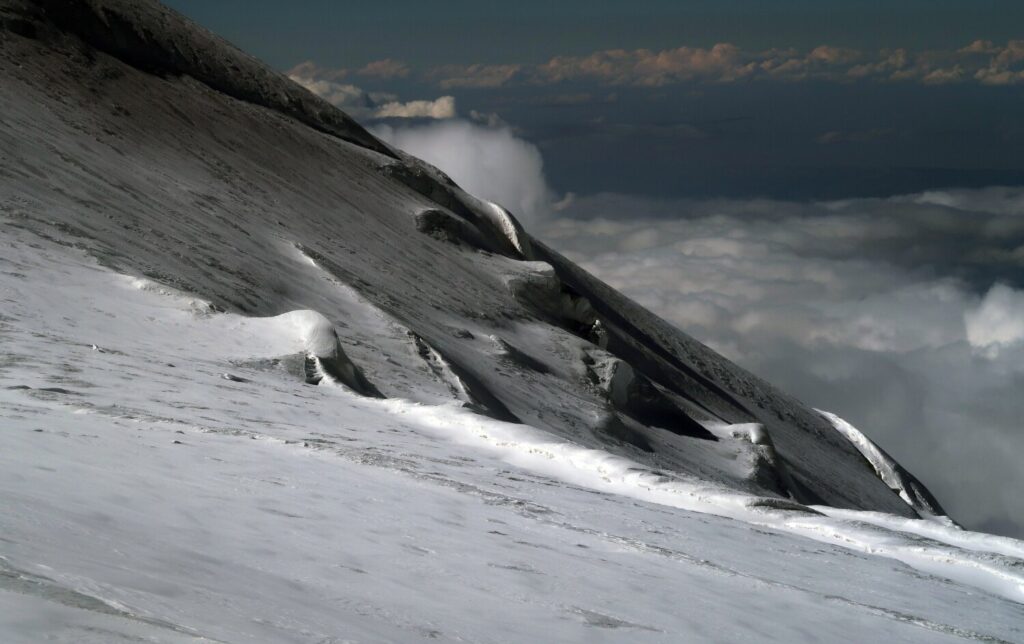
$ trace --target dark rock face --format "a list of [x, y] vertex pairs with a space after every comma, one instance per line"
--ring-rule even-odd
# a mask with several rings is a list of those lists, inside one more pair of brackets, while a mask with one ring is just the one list
[[676, 405], [651, 381], [633, 369], [629, 364], [606, 353], [594, 351], [587, 354], [585, 358], [589, 378], [605, 393], [613, 407], [644, 425], [662, 428], [677, 434], [710, 440], [717, 440], [715, 436]]
[[135, 67], [158, 75], [189, 76], [228, 96], [282, 112], [316, 129], [391, 157], [395, 156], [394, 151], [370, 134], [350, 117], [212, 33], [198, 28], [176, 12], [156, 3], [119, 0], [10, 0], [4, 3], [8, 29], [35, 37], [37, 20], [47, 23], [61, 30], [75, 35], [96, 49], [116, 57]]
[[416, 226], [417, 230], [438, 240], [458, 244], [464, 243], [473, 248], [487, 250], [491, 248], [477, 229], [466, 221], [445, 211], [433, 208], [427, 208], [416, 215]]

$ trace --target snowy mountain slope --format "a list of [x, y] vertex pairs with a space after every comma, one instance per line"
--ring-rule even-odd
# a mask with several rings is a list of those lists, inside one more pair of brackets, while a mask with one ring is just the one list
[[956, 640], [1012, 642], [1024, 639], [1024, 543], [972, 533], [935, 522], [817, 506], [818, 512], [779, 510], [695, 477], [668, 478], [611, 454], [558, 440], [541, 430], [490, 419], [454, 405], [361, 397], [338, 385], [305, 386], [277, 357], [306, 346], [301, 326], [291, 320], [212, 312], [206, 302], [102, 267], [84, 253], [16, 228], [6, 230], [2, 283], [4, 357], [0, 372], [3, 444], [0, 454], [0, 629], [6, 641], [114, 642], [139, 637], [162, 641], [278, 642], [459, 640], [478, 641], [786, 641], [855, 639], [916, 642]]
[[736, 367], [608, 288], [530, 236], [501, 208], [466, 195], [434, 169], [378, 143], [348, 118], [206, 32], [148, 1], [0, 2], [0, 423], [0, 631], [21, 642], [52, 636], [78, 642], [150, 637], [160, 641], [404, 641], [424, 637], [477, 641], [832, 639], [851, 633], [909, 642], [949, 638], [1020, 641], [1024, 579], [1021, 544], [917, 517], [942, 511], [924, 488], [894, 462], [885, 465], [914, 495], [907, 504], [855, 445], [822, 416]]
[[[251, 86], [276, 91], [271, 72], [247, 71], [228, 94], [213, 90], [236, 82], [232, 76], [201, 83], [170, 63], [157, 74], [142, 72], [44, 21], [36, 22], [30, 38], [4, 31], [2, 167], [6, 181], [5, 209], [19, 226], [85, 246], [107, 265], [194, 293], [227, 310], [263, 316], [310, 308], [337, 322], [341, 343], [352, 345], [348, 288], [420, 338], [472, 383], [498, 416], [516, 418], [568, 438], [675, 470], [694, 471], [753, 491], [756, 478], [776, 482], [761, 490], [807, 502], [915, 515], [877, 476], [858, 451], [817, 414], [733, 366], [585, 274], [538, 243], [531, 245], [503, 210], [467, 196], [422, 163], [392, 158], [325, 134], [272, 109], [233, 98]], [[172, 36], [147, 38], [149, 47], [190, 51], [183, 41], [229, 70], [254, 64], [204, 32], [192, 33], [182, 21], [156, 20], [167, 11], [140, 9], [150, 3], [43, 2], [48, 17], [101, 8], [108, 23], [150, 35], [173, 26]], [[760, 459], [744, 441], [715, 441], [698, 423], [762, 423], [775, 446], [775, 457]], [[622, 360], [638, 375], [632, 402], [615, 405], [593, 365]], [[381, 349], [357, 364], [384, 388], [399, 378], [409, 355], [391, 356]], [[775, 463], [769, 475], [735, 467], [738, 460]], [[92, 21], [54, 19], [57, 25], [92, 25]], [[523, 248], [540, 261], [523, 261]], [[150, 55], [157, 63], [174, 55]]]

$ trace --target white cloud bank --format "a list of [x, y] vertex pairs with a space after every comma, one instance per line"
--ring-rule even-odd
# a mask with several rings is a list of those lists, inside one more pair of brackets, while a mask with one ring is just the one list
[[938, 191], [902, 197], [805, 204], [765, 200], [655, 201], [609, 194], [578, 198], [535, 233], [614, 286], [744, 366], [814, 406], [833, 410], [857, 425], [924, 480], [956, 518], [974, 527], [1024, 536], [1024, 472], [1019, 459], [1024, 450], [1024, 290], [1010, 286], [1024, 281], [1024, 190], [995, 188], [971, 191]]
[[392, 101], [379, 106], [374, 113], [374, 118], [413, 118], [450, 119], [456, 117], [455, 100], [453, 96], [443, 96], [435, 100], [415, 100], [404, 103]]
[[[349, 73], [345, 70], [325, 70], [308, 61], [297, 66], [288, 72], [289, 78], [357, 119], [411, 118], [450, 119], [457, 115], [455, 97], [445, 95], [433, 100], [415, 100], [407, 102], [398, 101], [396, 95], [379, 92], [367, 92], [355, 85], [341, 82]], [[395, 61], [385, 60], [372, 63], [358, 72], [363, 75], [392, 78], [408, 74], [408, 70]]]
[[996, 284], [987, 293], [978, 307], [967, 311], [965, 315], [966, 336], [972, 346], [981, 350], [990, 358], [997, 358], [1001, 351], [1021, 344], [1024, 340], [1024, 292], [1013, 289], [1003, 284]]
[[448, 174], [460, 186], [476, 196], [496, 202], [508, 209], [528, 226], [546, 218], [552, 210], [553, 195], [544, 177], [542, 156], [536, 146], [516, 136], [507, 125], [488, 126], [461, 120], [453, 120], [423, 125], [399, 126], [384, 124], [373, 127], [370, 131], [385, 141], [436, 166]]
[[1011, 40], [1003, 44], [978, 40], [956, 50], [911, 51], [905, 48], [862, 51], [822, 44], [808, 51], [791, 48], [775, 48], [764, 50], [744, 50], [734, 44], [722, 42], [706, 48], [684, 46], [668, 49], [603, 50], [584, 55], [557, 56], [539, 65], [511, 64], [490, 64], [448, 65], [431, 69], [425, 76], [436, 81], [441, 88], [468, 87], [487, 88], [515, 84], [554, 84], [569, 81], [587, 81], [616, 86], [627, 85], [656, 87], [685, 82], [727, 83], [748, 80], [780, 80], [790, 82], [813, 80], [848, 82], [867, 80], [882, 82], [915, 82], [929, 85], [970, 82], [986, 85], [1014, 85], [1024, 83], [1024, 40]]
[[1005, 43], [977, 40], [956, 49], [914, 51], [906, 48], [861, 50], [823, 44], [810, 49], [779, 47], [761, 50], [748, 50], [726, 41], [707, 47], [683, 46], [659, 50], [643, 49], [616, 49], [595, 51], [584, 55], [559, 55], [537, 65], [511, 61], [499, 64], [448, 64], [414, 71], [406, 62], [389, 59], [374, 61], [359, 69], [323, 69], [308, 61], [295, 67], [290, 73], [302, 77], [338, 81], [351, 75], [382, 79], [405, 78], [415, 74], [422, 80], [431, 81], [444, 91], [456, 88], [495, 88], [513, 85], [547, 85], [581, 81], [613, 86], [659, 87], [686, 82], [730, 83], [751, 80], [854, 82], [909, 82], [931, 85], [970, 83], [992, 86], [1024, 85], [1024, 40], [1009, 40]]
[[[348, 75], [348, 70], [327, 70], [307, 61], [289, 71], [290, 78], [357, 119], [373, 122], [388, 119], [429, 119], [437, 122], [412, 125], [380, 123], [369, 128], [375, 135], [393, 145], [440, 168], [462, 187], [476, 196], [499, 203], [528, 225], [546, 217], [552, 212], [554, 197], [543, 175], [543, 161], [538, 147], [519, 137], [497, 114], [470, 113], [471, 121], [457, 119], [456, 100], [451, 96], [442, 96], [433, 100], [398, 101], [393, 94], [367, 92], [343, 81]], [[376, 62], [357, 72], [362, 75], [392, 77], [409, 73], [408, 69], [398, 61], [386, 60]]]

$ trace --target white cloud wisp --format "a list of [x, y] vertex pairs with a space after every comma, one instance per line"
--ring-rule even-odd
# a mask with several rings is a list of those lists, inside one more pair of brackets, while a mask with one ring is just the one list
[[542, 155], [536, 146], [516, 136], [507, 125], [488, 126], [461, 120], [451, 120], [423, 125], [399, 126], [383, 124], [370, 128], [374, 134], [389, 143], [440, 168], [464, 189], [476, 196], [501, 204], [528, 226], [547, 218], [552, 210], [553, 194], [544, 176]]

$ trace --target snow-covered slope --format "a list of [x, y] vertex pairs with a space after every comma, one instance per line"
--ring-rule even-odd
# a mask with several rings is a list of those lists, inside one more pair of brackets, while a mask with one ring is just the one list
[[118, 641], [407, 641], [423, 637], [476, 641], [632, 641], [833, 639], [852, 633], [898, 641], [1021, 640], [1024, 549], [1018, 542], [960, 531], [943, 514], [924, 487], [873, 444], [736, 367], [595, 279], [526, 233], [505, 209], [465, 194], [440, 172], [378, 142], [348, 117], [215, 37], [154, 3], [107, 0], [1, 0], [0, 11], [0, 628], [4, 641]]
[[[265, 316], [309, 308], [336, 322], [342, 345], [353, 345], [352, 358], [385, 396], [408, 395], [431, 385], [417, 347], [428, 346], [456, 370], [488, 413], [526, 422], [565, 438], [631, 456], [674, 471], [693, 471], [734, 485], [745, 486], [752, 472], [735, 464], [759, 459], [743, 441], [713, 440], [700, 422], [761, 423], [775, 446], [776, 485], [769, 491], [801, 501], [914, 515], [835, 429], [815, 412], [750, 376], [621, 296], [526, 235], [503, 208], [467, 196], [429, 166], [346, 140], [369, 136], [352, 129], [341, 139], [278, 110], [279, 93], [305, 91], [150, 2], [33, 2], [51, 22], [8, 8], [32, 27], [4, 32], [2, 127], [5, 210], [13, 225], [86, 248], [101, 264], [200, 296], [226, 311]], [[614, 402], [600, 364], [626, 362], [635, 376], [631, 400]], [[379, 334], [366, 315], [411, 333], [402, 346], [374, 342]], [[146, 50], [147, 72], [102, 52], [106, 48], [134, 63]], [[196, 72], [192, 59], [219, 61]], [[103, 37], [114, 44], [100, 49], [88, 44]]]

